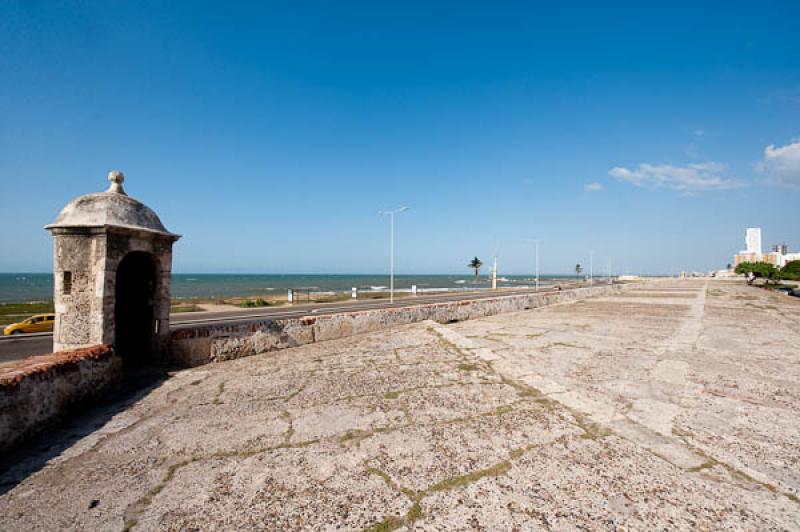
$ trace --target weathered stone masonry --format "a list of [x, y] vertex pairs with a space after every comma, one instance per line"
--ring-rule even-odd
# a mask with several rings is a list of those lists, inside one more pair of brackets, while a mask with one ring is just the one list
[[[127, 195], [123, 188], [124, 174], [113, 170], [108, 177], [111, 184], [106, 192], [88, 194], [74, 199], [64, 207], [54, 222], [46, 227], [54, 237], [54, 298], [56, 318], [54, 333], [54, 351], [75, 349], [100, 344], [111, 344], [132, 358], [152, 360], [165, 353], [169, 327], [172, 245], [180, 237], [166, 230], [156, 214], [145, 205]], [[145, 341], [129, 346], [120, 345], [120, 333], [134, 332], [136, 337], [146, 337]], [[127, 278], [118, 284], [121, 267], [126, 264]], [[124, 282], [136, 286], [128, 293], [120, 293]], [[125, 318], [118, 324], [119, 313]]]
[[565, 291], [556, 293], [504, 296], [488, 299], [418, 305], [411, 304], [407, 307], [358, 311], [325, 316], [312, 316], [290, 319], [260, 320], [234, 325], [208, 325], [172, 330], [170, 341], [170, 359], [179, 365], [194, 366], [272, 351], [322, 341], [336, 339], [375, 331], [394, 326], [429, 320], [441, 323], [448, 323], [509, 312], [514, 312], [604, 295], [625, 289], [626, 285], [606, 285]]
[[56, 421], [69, 411], [101, 396], [119, 380], [121, 373], [121, 359], [115, 356], [109, 345], [102, 345], [71, 352], [51, 354], [31, 357], [23, 361], [0, 368], [0, 451], [5, 451], [43, 430], [50, 424]]
[[7, 449], [42, 430], [76, 406], [100, 395], [120, 379], [122, 366], [139, 367], [163, 363], [168, 350], [172, 245], [180, 236], [166, 230], [155, 212], [139, 201], [128, 196], [123, 188], [124, 174], [113, 170], [108, 176], [110, 187], [104, 192], [84, 195], [70, 201], [47, 228], [54, 237], [54, 299], [56, 319], [53, 337], [54, 354], [28, 358], [21, 362], [0, 366], [0, 449]]

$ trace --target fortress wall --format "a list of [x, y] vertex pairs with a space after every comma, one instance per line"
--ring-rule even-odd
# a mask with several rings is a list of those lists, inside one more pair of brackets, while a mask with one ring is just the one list
[[173, 362], [183, 366], [194, 366], [237, 358], [322, 341], [342, 338], [358, 334], [372, 332], [394, 326], [429, 320], [441, 323], [449, 323], [510, 312], [515, 312], [559, 303], [563, 303], [616, 293], [632, 285], [604, 285], [553, 293], [504, 296], [488, 299], [436, 303], [396, 308], [356, 311], [340, 314], [287, 319], [257, 320], [233, 325], [213, 324], [173, 330], [170, 339], [170, 356]]
[[[486, 299], [436, 303], [395, 308], [366, 310], [322, 316], [310, 316], [292, 319], [258, 320], [233, 325], [217, 324], [171, 330], [169, 347], [171, 363], [183, 366], [194, 366], [377, 331], [395, 326], [428, 320], [446, 323], [518, 311], [616, 293], [630, 285], [605, 285], [555, 293], [502, 296]], [[92, 347], [32, 357], [0, 366], [0, 452], [7, 451], [52, 426], [73, 410], [102, 396], [122, 378], [122, 361], [107, 344]]]
[[8, 450], [25, 440], [43, 431], [73, 409], [103, 394], [122, 377], [122, 361], [107, 344], [88, 348], [30, 357], [21, 361], [0, 366], [0, 451]]

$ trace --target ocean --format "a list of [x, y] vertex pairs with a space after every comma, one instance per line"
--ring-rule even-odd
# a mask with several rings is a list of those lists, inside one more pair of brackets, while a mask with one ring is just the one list
[[[353, 286], [363, 291], [388, 291], [389, 275], [277, 274], [172, 274], [172, 298], [196, 299], [241, 296], [256, 296], [284, 292], [289, 288], [319, 292], [349, 292]], [[22, 303], [53, 300], [53, 274], [27, 273], [0, 273], [0, 303]], [[421, 292], [453, 290], [485, 289], [490, 287], [488, 277], [482, 274], [476, 283], [474, 276], [468, 273], [464, 275], [395, 275], [395, 290], [407, 291], [415, 284]], [[533, 276], [502, 276], [498, 282], [498, 286], [505, 287], [533, 286]], [[566, 278], [562, 276], [541, 275], [539, 280], [543, 284], [557, 278]]]

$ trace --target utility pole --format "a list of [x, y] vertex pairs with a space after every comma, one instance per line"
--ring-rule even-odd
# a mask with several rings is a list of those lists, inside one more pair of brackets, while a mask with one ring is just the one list
[[379, 211], [379, 215], [388, 215], [390, 219], [390, 303], [393, 303], [394, 297], [394, 216], [409, 209], [410, 208], [404, 206], [392, 211]]
[[499, 245], [497, 241], [495, 243], [494, 256], [493, 265], [491, 275], [491, 282], [492, 290], [497, 290], [497, 258]]
[[535, 290], [538, 291], [540, 283], [540, 269], [539, 248], [539, 244], [543, 239], [529, 239], [527, 240], [535, 243]]

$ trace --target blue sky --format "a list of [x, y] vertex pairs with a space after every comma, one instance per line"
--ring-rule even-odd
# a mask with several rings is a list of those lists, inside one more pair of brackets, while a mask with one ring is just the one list
[[488, 262], [497, 246], [502, 273], [528, 273], [534, 266], [532, 238], [541, 238], [542, 271], [567, 272], [593, 252], [600, 271], [612, 256], [618, 271], [651, 273], [723, 267], [743, 245], [745, 227], [761, 226], [765, 245], [783, 241], [800, 250], [800, 31], [800, 4], [795, 2], [641, 3], [573, 3], [568, 10], [530, 2], [275, 3], [195, 2], [45, 2], [4, 0], [0, 11], [0, 271], [50, 271], [53, 245], [43, 228], [73, 196], [105, 189], [109, 169], [124, 171], [128, 193], [156, 209], [168, 229], [185, 235], [174, 248], [176, 272], [377, 273], [388, 271], [388, 223], [376, 211], [406, 205], [412, 208], [397, 219], [397, 271], [401, 273], [460, 273], [474, 254]]

